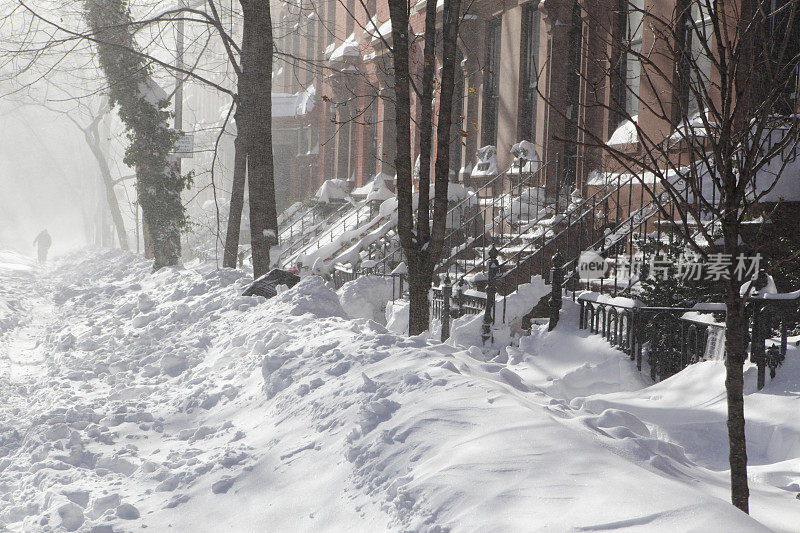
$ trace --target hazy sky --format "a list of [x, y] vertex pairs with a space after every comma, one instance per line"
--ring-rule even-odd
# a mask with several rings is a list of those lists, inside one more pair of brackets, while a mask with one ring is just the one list
[[38, 232], [46, 227], [54, 238], [54, 252], [86, 243], [84, 217], [91, 214], [95, 192], [87, 191], [87, 182], [96, 178], [90, 154], [79, 131], [47, 110], [15, 106], [7, 104], [0, 107], [0, 248], [12, 248], [25, 253], [33, 253], [32, 242]]

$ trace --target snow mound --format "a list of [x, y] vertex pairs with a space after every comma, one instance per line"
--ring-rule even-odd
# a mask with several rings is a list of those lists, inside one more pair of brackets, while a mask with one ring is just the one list
[[[0, 378], [0, 522], [10, 531], [259, 531], [487, 531], [636, 529], [754, 531], [770, 529], [792, 531], [800, 518], [793, 488], [799, 486], [796, 409], [798, 354], [793, 348], [775, 380], [756, 393], [748, 367], [748, 432], [753, 431], [752, 519], [727, 504], [726, 472], [711, 468], [719, 450], [721, 364], [699, 364], [657, 385], [621, 370], [631, 361], [596, 336], [575, 330], [576, 308], [567, 304], [559, 328], [551, 332], [535, 325], [532, 336], [504, 349], [493, 361], [480, 347], [463, 348], [395, 334], [369, 317], [347, 318], [358, 292], [354, 284], [338, 294], [313, 275], [272, 299], [239, 296], [250, 280], [239, 270], [218, 270], [204, 263], [150, 273], [151, 263], [127, 252], [82, 252], [59, 261], [45, 283], [18, 278], [2, 278], [10, 293], [53, 302], [53, 314], [40, 313], [34, 325], [37, 345], [25, 349], [43, 353], [42, 376]], [[681, 427], [692, 423], [709, 425], [691, 442]], [[403, 320], [402, 303], [389, 308], [390, 326]], [[525, 309], [521, 298], [506, 301], [507, 309]], [[19, 346], [2, 338], [0, 352]], [[383, 290], [361, 281], [363, 293]], [[541, 293], [534, 283], [527, 297]]]
[[321, 318], [326, 317], [347, 317], [335, 292], [329, 288], [323, 279], [318, 276], [310, 276], [301, 280], [292, 290], [286, 291], [276, 297], [274, 301], [270, 301], [270, 305], [281, 308], [290, 314], [296, 316], [308, 313]]
[[363, 276], [345, 284], [337, 292], [342, 307], [349, 318], [361, 318], [370, 319], [380, 323], [386, 323], [386, 308], [393, 295], [393, 282], [392, 278], [373, 276]]

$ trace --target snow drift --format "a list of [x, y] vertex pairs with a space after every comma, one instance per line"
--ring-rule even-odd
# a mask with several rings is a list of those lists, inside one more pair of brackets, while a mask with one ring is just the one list
[[23, 327], [9, 331], [1, 346], [11, 368], [42, 354], [38, 373], [0, 378], [0, 519], [9, 531], [120, 531], [147, 528], [154, 531], [464, 531], [597, 530], [758, 531], [795, 529], [800, 515], [798, 499], [800, 423], [796, 422], [798, 351], [792, 348], [778, 378], [760, 392], [748, 388], [747, 409], [753, 454], [751, 518], [729, 505], [720, 427], [724, 401], [721, 364], [698, 364], [662, 383], [651, 386], [626, 357], [595, 336], [576, 330], [573, 308], [553, 333], [539, 328], [495, 357], [474, 346], [447, 345], [396, 335], [375, 320], [381, 300], [368, 310], [352, 285], [338, 294], [314, 276], [270, 300], [238, 296], [249, 281], [243, 273], [196, 264], [149, 273], [150, 264], [129, 253], [84, 253], [65, 258], [41, 283], [36, 276], [3, 280], [19, 305], [25, 335], [37, 334], [37, 343], [19, 343]]

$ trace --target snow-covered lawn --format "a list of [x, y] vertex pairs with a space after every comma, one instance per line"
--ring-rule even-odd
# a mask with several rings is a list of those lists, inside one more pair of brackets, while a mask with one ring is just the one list
[[205, 264], [150, 273], [149, 262], [122, 252], [81, 251], [42, 271], [18, 259], [0, 273], [0, 520], [11, 531], [174, 531], [178, 532], [347, 531], [592, 531], [597, 530], [718, 531], [798, 531], [800, 510], [800, 350], [792, 349], [777, 378], [757, 393], [752, 369], [748, 369], [747, 401], [752, 519], [729, 505], [723, 365], [716, 361], [697, 364], [664, 382], [652, 386], [625, 355], [575, 327], [575, 308], [568, 304], [559, 328], [550, 334], [539, 328], [491, 362], [481, 350], [398, 336], [368, 317], [379, 318], [374, 298], [360, 299], [352, 286], [335, 293], [315, 276], [270, 301], [238, 296], [249, 281], [241, 271], [216, 271]]

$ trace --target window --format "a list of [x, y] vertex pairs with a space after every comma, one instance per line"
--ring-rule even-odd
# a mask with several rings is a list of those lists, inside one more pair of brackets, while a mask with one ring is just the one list
[[292, 38], [292, 75], [288, 85], [288, 92], [291, 93], [299, 91], [299, 82], [301, 78], [301, 67], [299, 59], [300, 58], [301, 40], [299, 33], [299, 24], [295, 26]]
[[[324, 148], [323, 174], [326, 180], [335, 176], [335, 161], [334, 163], [335, 138], [333, 135], [336, 126], [334, 121], [330, 121], [326, 130], [324, 140], [323, 138]], [[333, 112], [332, 105], [328, 102], [323, 102], [325, 109], [324, 116], [330, 117]]]
[[684, 47], [683, 51], [684, 57], [680, 70], [681, 76], [681, 104], [684, 117], [692, 117], [698, 114], [704, 106], [700, 100], [706, 92], [711, 87], [710, 76], [711, 63], [706, 48], [710, 50], [712, 37], [711, 16], [704, 0], [692, 2], [685, 18]]
[[369, 125], [366, 132], [368, 136], [368, 145], [366, 165], [367, 174], [364, 179], [370, 179], [375, 176], [377, 169], [377, 161], [379, 156], [378, 151], [378, 133], [379, 129], [378, 118], [378, 106], [379, 98], [377, 90], [373, 95], [368, 107], [369, 111], [367, 114]]
[[337, 112], [337, 122], [336, 127], [338, 128], [337, 167], [337, 172], [336, 177], [347, 181], [350, 177], [349, 171], [350, 163], [350, 145], [351, 125], [352, 121], [349, 113], [346, 108], [340, 108]]
[[501, 18], [497, 17], [488, 22], [487, 35], [487, 50], [485, 63], [482, 127], [482, 145], [496, 145], [499, 101], [499, 88], [501, 33]]
[[354, 29], [354, 17], [356, 16], [355, 5], [355, 0], [347, 0], [346, 7], [345, 18], [346, 16], [346, 35], [349, 36], [353, 33]]
[[311, 20], [308, 24], [308, 31], [307, 42], [306, 57], [312, 61], [312, 63], [303, 65], [305, 75], [304, 88], [312, 83], [314, 74], [312, 66], [317, 59], [317, 20]]
[[326, 20], [324, 26], [324, 31], [326, 35], [325, 39], [326, 47], [328, 48], [332, 46], [335, 42], [336, 12], [335, 14], [337, 0], [327, 0]]
[[582, 20], [580, 4], [576, 1], [573, 6], [569, 34], [568, 67], [565, 90], [567, 97], [565, 114], [566, 118], [565, 129], [564, 158], [562, 162], [564, 173], [564, 186], [574, 185], [577, 172], [578, 113], [579, 107], [581, 78], [580, 74], [582, 50]]
[[617, 111], [617, 125], [631, 117], [638, 115], [639, 93], [641, 69], [641, 63], [637, 55], [641, 53], [642, 47], [643, 9], [643, 0], [618, 0], [616, 14], [616, 32], [615, 45], [616, 49], [614, 60], [616, 67], [615, 78], [612, 84], [612, 104]]
[[464, 113], [464, 94], [465, 78], [462, 63], [463, 59], [463, 55], [459, 49], [456, 53], [456, 63], [454, 77], [454, 84], [452, 108], [452, 115], [450, 141], [450, 165], [449, 176], [451, 181], [457, 181], [459, 168], [461, 164], [462, 148], [462, 138], [460, 132], [462, 128], [462, 117]]
[[[775, 114], [791, 114], [797, 111], [798, 67], [798, 54], [800, 54], [800, 23], [796, 20], [800, 14], [800, 10], [795, 6], [791, 5], [790, 0], [769, 0], [769, 11], [770, 15], [767, 30], [769, 35], [768, 40], [771, 44], [769, 52], [774, 78], [765, 82], [779, 87], [779, 94], [773, 106]], [[789, 20], [793, 21], [789, 28]]]
[[621, 0], [625, 8], [624, 51], [621, 66], [621, 76], [625, 81], [625, 89], [621, 107], [627, 116], [632, 117], [638, 115], [641, 62], [637, 56], [641, 54], [642, 48], [642, 39], [644, 4], [644, 0]]
[[522, 52], [521, 63], [522, 77], [520, 101], [520, 119], [519, 134], [520, 140], [526, 140], [534, 142], [536, 137], [536, 117], [538, 97], [537, 85], [538, 75], [538, 64], [540, 29], [540, 14], [537, 4], [532, 2], [524, 5], [522, 35]]

